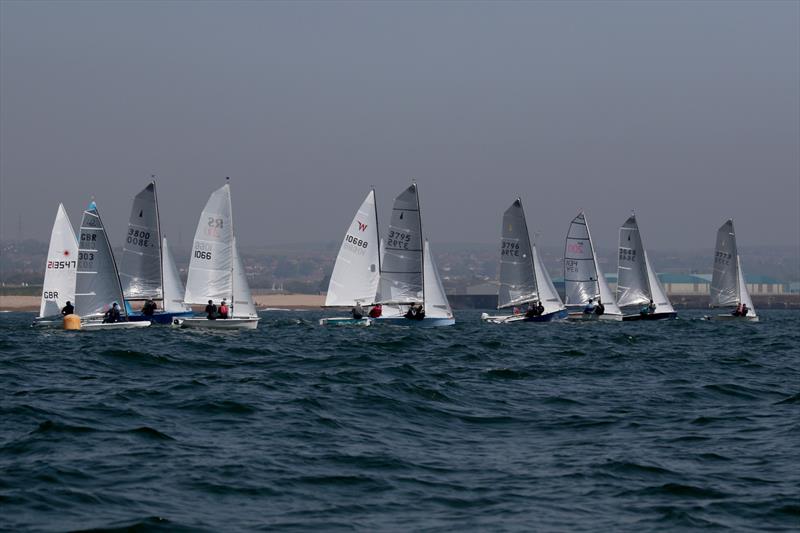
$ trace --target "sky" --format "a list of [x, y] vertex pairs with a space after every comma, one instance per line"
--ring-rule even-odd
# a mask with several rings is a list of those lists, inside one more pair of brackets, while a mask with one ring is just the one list
[[713, 249], [717, 227], [734, 217], [739, 245], [800, 245], [800, 2], [333, 2], [21, 2], [0, 0], [0, 239], [23, 237], [47, 241], [58, 202], [63, 202], [76, 228], [87, 202], [94, 196], [114, 244], [122, 243], [133, 196], [156, 174], [163, 231], [188, 245], [209, 194], [231, 176], [236, 235], [242, 246], [339, 241], [370, 186], [375, 186], [384, 227], [394, 198], [415, 178], [419, 186], [425, 234], [435, 242], [498, 243], [502, 213], [519, 194], [524, 200], [529, 227], [543, 245], [562, 245], [571, 218], [585, 209], [598, 247], [615, 247], [620, 226], [635, 209], [646, 247], [653, 249]]

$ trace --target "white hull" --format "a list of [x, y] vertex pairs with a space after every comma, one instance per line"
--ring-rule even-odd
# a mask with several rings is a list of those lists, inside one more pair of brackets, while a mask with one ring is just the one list
[[523, 314], [505, 315], [490, 315], [484, 312], [481, 316], [481, 320], [488, 323], [497, 324], [519, 323], [534, 322], [551, 322], [565, 319], [567, 316], [564, 309], [553, 312], [533, 317], [527, 317]]
[[325, 326], [361, 326], [366, 327], [372, 325], [372, 319], [364, 317], [365, 318], [357, 319], [350, 317], [332, 317], [330, 318], [323, 318], [319, 320], [319, 324]]
[[56, 317], [36, 317], [30, 327], [43, 328], [63, 328], [63, 316]]
[[257, 328], [260, 318], [255, 317], [251, 318], [234, 318], [210, 320], [206, 318], [194, 317], [196, 318], [176, 319], [173, 325], [178, 325], [183, 328], [208, 329], [243, 330], [253, 330]]
[[597, 315], [593, 313], [571, 312], [568, 317], [568, 320], [573, 321], [618, 321], [622, 322], [623, 318], [621, 314], [609, 314]]
[[715, 315], [703, 317], [707, 320], [720, 321], [740, 321], [755, 322], [759, 322], [759, 318], [757, 315], [749, 316], [736, 316], [729, 314], [718, 314], [720, 315]]
[[81, 323], [81, 330], [86, 331], [112, 330], [123, 329], [132, 329], [148, 327], [152, 324], [148, 321], [143, 321], [129, 322], [127, 321], [111, 323], [105, 323], [93, 321]]

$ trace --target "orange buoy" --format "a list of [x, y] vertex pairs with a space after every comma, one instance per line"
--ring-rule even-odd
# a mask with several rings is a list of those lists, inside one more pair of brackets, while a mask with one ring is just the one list
[[75, 314], [70, 314], [65, 316], [64, 315], [63, 324], [65, 330], [81, 330], [81, 321], [79, 316]]

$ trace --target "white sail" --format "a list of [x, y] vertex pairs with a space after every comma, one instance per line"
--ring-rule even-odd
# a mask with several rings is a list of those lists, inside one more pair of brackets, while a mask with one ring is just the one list
[[739, 295], [740, 302], [745, 305], [750, 309], [746, 316], [751, 317], [757, 316], [752, 300], [749, 294], [740, 262], [739, 256], [737, 254], [737, 263]]
[[614, 293], [611, 290], [607, 280], [597, 265], [600, 300], [604, 307], [604, 314], [611, 315], [621, 315], [622, 313], [617, 304]]
[[651, 298], [646, 263], [644, 256], [644, 249], [635, 216], [631, 215], [620, 229], [619, 238], [619, 263], [618, 268], [617, 303], [619, 307], [647, 304]]
[[155, 182], [151, 182], [135, 196], [130, 214], [127, 232], [120, 263], [120, 279], [125, 297], [130, 300], [159, 299], [163, 298], [162, 282], [161, 239]]
[[232, 212], [231, 207], [230, 188], [227, 184], [212, 193], [201, 215], [194, 238], [184, 301], [188, 304], [206, 304], [208, 300], [213, 300], [216, 305], [224, 298], [230, 299], [232, 294], [233, 244]]
[[189, 306], [185, 305], [183, 301], [184, 293], [184, 288], [177, 268], [167, 242], [167, 238], [163, 236], [161, 245], [163, 265], [163, 303], [162, 307], [165, 312], [174, 313], [183, 312], [191, 310]]
[[500, 284], [498, 294], [498, 309], [522, 304], [538, 299], [537, 287], [532, 254], [527, 225], [521, 199], [517, 198], [508, 209], [504, 212], [502, 226], [500, 256]]
[[539, 299], [544, 309], [543, 314], [550, 314], [565, 309], [565, 307], [560, 298], [554, 286], [550, 276], [539, 255], [535, 245], [532, 247], [533, 262]]
[[738, 256], [733, 221], [728, 219], [718, 230], [716, 240], [712, 278], [710, 289], [710, 303], [712, 307], [737, 306], [740, 302]]
[[115, 301], [118, 305], [122, 316], [126, 314], [122, 290], [115, 261], [109, 240], [94, 201], [92, 201], [85, 212], [81, 223], [75, 295], [75, 313], [82, 317], [101, 315], [111, 307]]
[[233, 297], [232, 317], [237, 318], [242, 317], [246, 318], [251, 317], [257, 317], [257, 312], [254, 304], [252, 298], [244, 267], [234, 238], [233, 247]]
[[74, 303], [75, 296], [76, 276], [78, 261], [78, 245], [73, 227], [62, 204], [59, 204], [51, 234], [47, 258], [39, 317], [47, 317], [60, 314], [67, 301]]
[[424, 246], [424, 279], [425, 291], [424, 308], [426, 318], [453, 318], [453, 314], [444, 290], [435, 261], [430, 251], [430, 245], [426, 238]]
[[380, 249], [375, 194], [373, 189], [367, 196], [359, 208], [347, 231], [340, 247], [330, 280], [325, 302], [325, 306], [336, 306], [351, 307], [357, 303], [370, 304], [375, 300], [380, 277]]
[[644, 256], [648, 278], [648, 284], [652, 300], [656, 306], [656, 312], [660, 313], [675, 312], [658, 278], [649, 261], [646, 251], [645, 250]]
[[566, 239], [564, 259], [565, 304], [576, 306], [584, 306], [590, 299], [596, 300], [600, 295], [599, 279], [601, 275], [597, 269], [593, 246], [585, 214], [581, 212], [571, 222]]
[[379, 288], [380, 303], [404, 304], [422, 302], [424, 298], [423, 279], [423, 244], [417, 184], [412, 184], [395, 199], [390, 222], [384, 242], [384, 255], [381, 265]]

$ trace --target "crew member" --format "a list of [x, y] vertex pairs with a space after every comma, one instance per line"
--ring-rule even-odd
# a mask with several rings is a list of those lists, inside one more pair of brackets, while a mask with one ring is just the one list
[[111, 308], [106, 312], [104, 316], [103, 323], [115, 323], [120, 321], [121, 317], [118, 305], [115, 301]]
[[219, 318], [224, 319], [228, 319], [229, 317], [229, 309], [227, 305], [226, 300], [227, 299], [223, 298], [220, 305], [218, 310], [219, 314]]
[[364, 314], [364, 310], [360, 303], [356, 301], [356, 304], [351, 310], [352, 315], [353, 319], [358, 320], [362, 319]]
[[371, 318], [377, 318], [381, 316], [382, 314], [382, 305], [380, 304], [375, 304], [371, 309], [368, 316]]
[[152, 317], [154, 313], [157, 308], [157, 304], [151, 299], [148, 299], [144, 304], [142, 308], [142, 314], [148, 317]]
[[215, 320], [217, 317], [217, 309], [216, 305], [214, 305], [212, 300], [208, 300], [208, 303], [206, 307], [205, 306], [205, 311], [207, 315], [207, 319], [211, 320]]
[[74, 308], [70, 301], [67, 301], [65, 306], [62, 308], [61, 313], [64, 316], [75, 313], [74, 312]]

